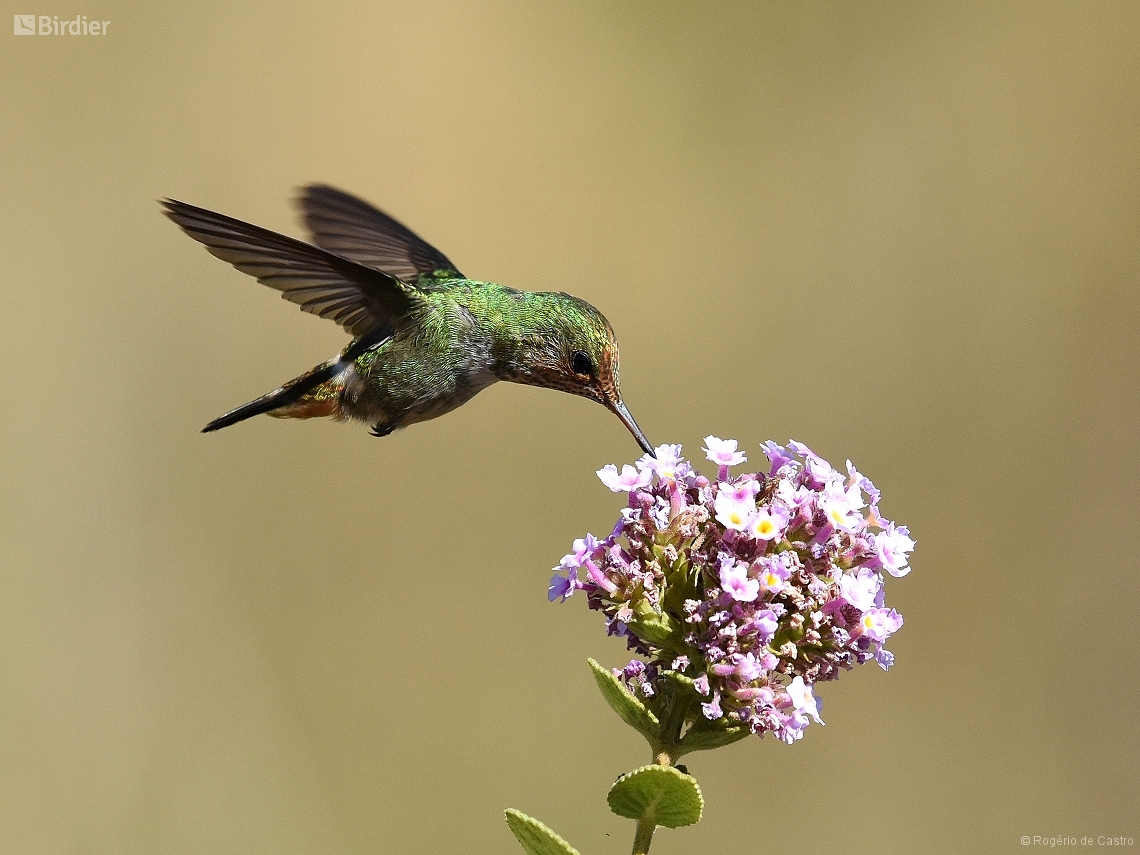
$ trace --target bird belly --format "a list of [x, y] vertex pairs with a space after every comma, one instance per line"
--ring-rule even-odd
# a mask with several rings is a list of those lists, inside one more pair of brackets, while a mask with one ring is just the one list
[[448, 394], [424, 399], [416, 403], [400, 422], [401, 426], [427, 421], [450, 412], [464, 404], [489, 385], [498, 379], [486, 371], [486, 376], [463, 378]]
[[372, 425], [383, 425], [395, 429], [436, 418], [459, 407], [498, 379], [490, 371], [482, 369], [449, 376], [430, 373], [408, 377], [406, 372], [373, 368], [369, 371], [352, 370], [346, 378], [341, 396], [341, 411], [350, 418], [360, 420]]
[[464, 404], [480, 391], [498, 379], [492, 372], [489, 346], [470, 312], [450, 299], [433, 304], [431, 311], [394, 335], [357, 357], [346, 376], [341, 401], [342, 411], [351, 418], [360, 419], [386, 432], [408, 425], [436, 418]]

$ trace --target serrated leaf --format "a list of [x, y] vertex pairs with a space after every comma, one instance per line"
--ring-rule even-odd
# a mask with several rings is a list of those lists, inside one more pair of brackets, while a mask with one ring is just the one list
[[607, 669], [591, 658], [588, 662], [600, 690], [609, 705], [627, 724], [636, 729], [648, 739], [655, 740], [660, 732], [660, 724], [657, 718], [639, 699], [632, 695], [622, 682]]
[[750, 728], [743, 726], [723, 727], [707, 728], [693, 727], [679, 742], [676, 756], [681, 756], [686, 753], [703, 750], [708, 750], [725, 746], [743, 739], [751, 734]]
[[645, 818], [660, 826], [675, 828], [693, 824], [700, 820], [703, 809], [703, 797], [694, 778], [672, 767], [657, 765], [648, 765], [622, 776], [610, 789], [607, 800], [612, 811], [620, 816], [639, 820]]
[[505, 815], [508, 826], [524, 850], [530, 855], [580, 855], [577, 851], [558, 835], [541, 822], [514, 809], [506, 809]]

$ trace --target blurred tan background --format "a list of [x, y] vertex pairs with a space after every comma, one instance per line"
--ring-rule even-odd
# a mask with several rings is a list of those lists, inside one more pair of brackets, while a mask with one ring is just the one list
[[549, 569], [584, 531], [607, 532], [620, 506], [592, 471], [638, 456], [632, 439], [602, 407], [564, 395], [500, 383], [451, 416], [377, 441], [363, 427], [262, 418], [204, 437], [203, 424], [336, 353], [347, 337], [209, 255], [160, 216], [155, 198], [171, 196], [300, 236], [289, 198], [300, 183], [326, 181], [373, 200], [434, 242], [468, 274], [534, 290], [568, 290], [600, 306], [621, 335], [625, 398], [653, 443], [680, 442], [696, 457], [706, 433], [739, 438], [756, 461], [761, 440], [800, 438], [839, 466], [848, 456], [884, 490], [884, 511], [915, 533], [914, 573], [888, 583], [888, 601], [906, 616], [890, 675], [870, 665], [822, 688], [825, 722], [792, 748], [767, 738], [689, 759], [708, 801], [698, 827], [658, 833], [653, 852], [1016, 852], [1022, 835], [1140, 835], [1138, 394], [1140, 239], [1140, 7], [1133, 3], [807, 4], [523, 3], [140, 4], [43, 0], [10, 10], [111, 20], [106, 38], [0, 37], [0, 256], [6, 413], [0, 424], [0, 853], [519, 853], [500, 812], [514, 806], [545, 820], [586, 854], [629, 851], [633, 824], [607, 812], [607, 785], [649, 756], [596, 695], [584, 659], [626, 660], [583, 601], [547, 605]]

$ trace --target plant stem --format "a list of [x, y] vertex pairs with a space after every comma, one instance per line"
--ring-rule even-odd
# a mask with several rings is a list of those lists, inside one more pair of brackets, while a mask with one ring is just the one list
[[673, 697], [670, 706], [663, 717], [660, 742], [655, 746], [653, 762], [663, 766], [672, 766], [676, 758], [676, 748], [680, 738], [680, 732], [684, 725], [691, 700], [683, 695], [679, 694]]
[[633, 844], [632, 855], [645, 855], [648, 853], [656, 825], [654, 821], [647, 817], [643, 816], [637, 822], [634, 842]]

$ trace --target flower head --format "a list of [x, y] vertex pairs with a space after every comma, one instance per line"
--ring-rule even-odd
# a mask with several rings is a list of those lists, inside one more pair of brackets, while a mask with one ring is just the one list
[[600, 541], [588, 535], [562, 560], [550, 585], [549, 598], [564, 600], [580, 589], [606, 618], [607, 632], [625, 637], [630, 649], [642, 657], [621, 670], [619, 678], [650, 707], [667, 703], [681, 685], [690, 685], [693, 711], [710, 726], [745, 726], [758, 735], [772, 733], [787, 743], [800, 739], [811, 720], [821, 723], [814, 686], [871, 659], [888, 669], [895, 658], [883, 645], [902, 625], [902, 617], [884, 604], [883, 573], [905, 576], [914, 543], [907, 529], [881, 517], [878, 489], [848, 461], [844, 475], [801, 443], [764, 443], [770, 473], [729, 476], [728, 468], [745, 461], [735, 441], [708, 436], [703, 450], [718, 469], [714, 480], [697, 473], [681, 455], [680, 445], [661, 446], [634, 466], [606, 466], [597, 474], [607, 487], [630, 498], [610, 536]]

